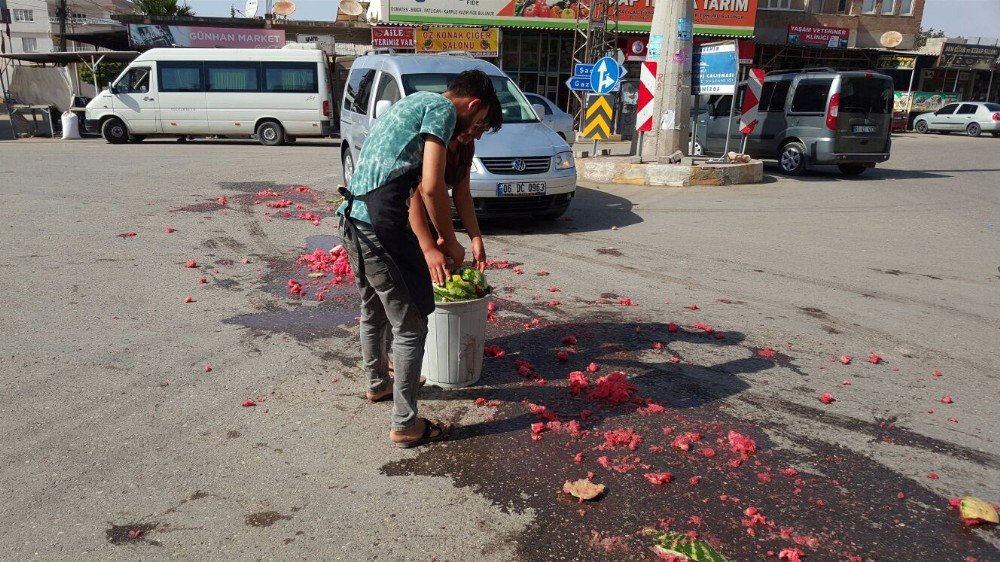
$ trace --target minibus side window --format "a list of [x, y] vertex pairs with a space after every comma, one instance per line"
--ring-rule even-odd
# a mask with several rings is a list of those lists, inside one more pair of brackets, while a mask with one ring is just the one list
[[160, 92], [196, 92], [203, 91], [202, 74], [202, 62], [158, 61], [159, 87]]
[[264, 91], [268, 92], [307, 93], [318, 93], [317, 65], [312, 63], [276, 62], [263, 62], [264, 82]]

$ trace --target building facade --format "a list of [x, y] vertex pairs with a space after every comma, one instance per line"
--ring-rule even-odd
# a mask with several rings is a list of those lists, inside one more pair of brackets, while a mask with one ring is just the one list
[[[10, 35], [5, 34], [6, 26], [0, 25], [0, 43], [2, 43], [2, 51], [8, 53], [22, 53], [49, 52], [52, 48], [52, 39], [50, 34], [49, 17], [45, 0], [8, 0], [7, 5], [10, 11], [11, 21], [9, 25]], [[14, 63], [4, 59], [0, 59], [0, 94], [5, 93], [13, 73]]]

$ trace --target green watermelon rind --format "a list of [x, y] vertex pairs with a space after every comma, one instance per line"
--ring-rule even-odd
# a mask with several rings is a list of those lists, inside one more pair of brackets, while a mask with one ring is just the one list
[[[726, 558], [706, 542], [694, 539], [683, 533], [675, 532], [667, 532], [656, 536], [654, 540], [656, 549], [662, 553], [685, 558], [694, 562], [728, 562]], [[649, 534], [656, 534], [654, 530]]]

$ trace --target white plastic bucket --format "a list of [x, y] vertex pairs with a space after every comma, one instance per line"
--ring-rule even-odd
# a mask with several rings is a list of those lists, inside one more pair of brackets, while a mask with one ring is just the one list
[[428, 318], [428, 331], [421, 371], [428, 384], [445, 388], [459, 388], [475, 384], [480, 378], [484, 359], [485, 331], [487, 321], [489, 296], [478, 299], [452, 303], [438, 302], [434, 311]]

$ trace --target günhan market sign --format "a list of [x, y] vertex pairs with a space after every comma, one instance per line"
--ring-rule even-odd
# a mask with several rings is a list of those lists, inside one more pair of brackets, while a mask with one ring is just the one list
[[[390, 0], [389, 5], [389, 21], [406, 23], [455, 24], [494, 26], [501, 24], [506, 26], [532, 28], [575, 28], [578, 15], [582, 18], [588, 17], [591, 0], [576, 2], [545, 0], [479, 0], [475, 2], [458, 2], [454, 0]], [[753, 37], [758, 0], [687, 0], [695, 3], [694, 34], [719, 35]], [[620, 30], [650, 32], [654, 0], [619, 0], [618, 15]]]
[[130, 45], [137, 47], [183, 47], [206, 48], [280, 48], [286, 44], [285, 31], [280, 29], [205, 27], [139, 24], [128, 24]]

